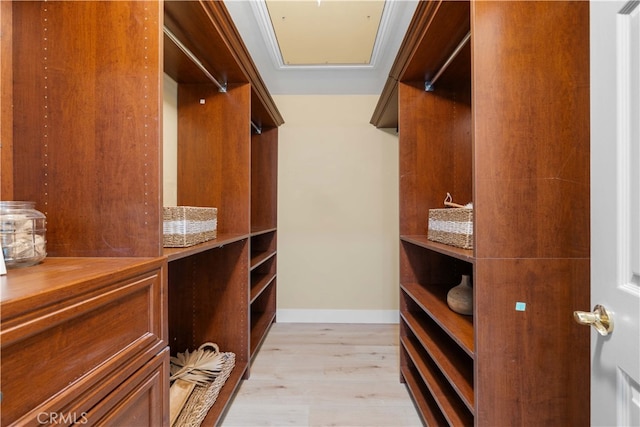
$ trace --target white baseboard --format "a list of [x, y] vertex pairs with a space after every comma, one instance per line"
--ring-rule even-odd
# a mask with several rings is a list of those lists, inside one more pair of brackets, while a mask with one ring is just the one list
[[394, 324], [399, 323], [399, 310], [331, 310], [309, 309], [278, 309], [276, 313], [276, 321], [279, 323], [365, 323], [388, 324]]

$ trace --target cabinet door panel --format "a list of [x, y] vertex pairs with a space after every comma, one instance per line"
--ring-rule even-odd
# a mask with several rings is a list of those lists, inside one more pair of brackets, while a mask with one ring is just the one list
[[[91, 393], [107, 378], [114, 376], [132, 364], [131, 360], [138, 360], [136, 368], [145, 363], [165, 346], [160, 318], [163, 310], [161, 301], [163, 276], [160, 270], [106, 286], [98, 293], [92, 293], [82, 299], [74, 298], [33, 311], [3, 322], [3, 329], [0, 335], [2, 342], [2, 426], [19, 419], [23, 422], [34, 421], [44, 402], [53, 410], [64, 407], [79, 396]], [[96, 403], [102, 397], [99, 392], [85, 409]]]
[[168, 394], [169, 351], [167, 347], [163, 352], [159, 354], [149, 363], [135, 374], [131, 376], [98, 405], [89, 412], [86, 417], [91, 424], [111, 426], [163, 426], [168, 425], [169, 419], [168, 407], [169, 409]]

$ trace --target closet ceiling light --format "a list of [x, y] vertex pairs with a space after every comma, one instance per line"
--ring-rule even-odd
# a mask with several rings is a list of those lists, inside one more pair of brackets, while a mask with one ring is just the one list
[[369, 65], [371, 61], [385, 5], [384, 0], [265, 0], [266, 5], [283, 66], [319, 66], [323, 65], [338, 66]]

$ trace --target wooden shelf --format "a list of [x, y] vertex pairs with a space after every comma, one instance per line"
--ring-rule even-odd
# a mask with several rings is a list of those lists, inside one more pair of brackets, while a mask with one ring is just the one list
[[257, 297], [251, 304], [251, 321], [250, 344], [250, 349], [251, 359], [255, 356], [257, 350], [264, 339], [271, 324], [275, 321], [276, 311], [276, 282], [274, 279]]
[[261, 314], [256, 322], [252, 325], [251, 334], [251, 359], [253, 359], [256, 354], [261, 344], [264, 340], [270, 327], [275, 320], [276, 312], [266, 312]]
[[[207, 338], [217, 341], [222, 351], [236, 352], [236, 362], [244, 368], [234, 376], [238, 380], [249, 377], [251, 360], [275, 316], [277, 185], [277, 157], [278, 127], [283, 121], [223, 3], [214, 1], [169, 1], [164, 2], [164, 26], [180, 43], [165, 39], [164, 71], [178, 82], [178, 205], [218, 206], [218, 239], [189, 248], [164, 250], [170, 261], [169, 287], [180, 300], [176, 305], [170, 301], [170, 328], [175, 341], [183, 345]], [[223, 411], [234, 392], [235, 386], [218, 398], [221, 404], [214, 407], [205, 420], [205, 425], [218, 425]], [[185, 49], [198, 59], [215, 79], [227, 87], [222, 94], [185, 53]], [[261, 132], [251, 132], [256, 126]]]
[[474, 413], [473, 366], [473, 359], [469, 357], [465, 353], [461, 353], [461, 349], [453, 342], [443, 338], [439, 331], [427, 328], [418, 318], [409, 312], [401, 313], [401, 318], [412, 332], [417, 340], [427, 352], [431, 358], [436, 364], [463, 401], [471, 413]]
[[194, 255], [208, 250], [220, 248], [226, 245], [243, 240], [248, 239], [249, 235], [247, 234], [232, 234], [218, 234], [216, 239], [192, 246], [183, 248], [164, 248], [163, 253], [168, 259], [169, 261], [173, 261]]
[[401, 284], [401, 289], [405, 291], [408, 296], [438, 324], [447, 335], [461, 347], [470, 357], [474, 358], [474, 336], [473, 317], [461, 315], [452, 311], [448, 306], [446, 302], [446, 294], [449, 289], [443, 288], [428, 288], [415, 283], [409, 283], [407, 284]]
[[401, 235], [400, 237], [401, 241], [408, 242], [423, 248], [427, 249], [464, 261], [474, 264], [475, 260], [473, 250], [469, 249], [464, 249], [428, 240], [427, 235]]
[[252, 227], [251, 232], [251, 237], [254, 237], [270, 233], [277, 231], [277, 229], [275, 228], [266, 228]]
[[468, 426], [473, 425], [473, 416], [452, 388], [446, 379], [442, 375], [438, 369], [428, 357], [422, 353], [418, 346], [411, 340], [404, 338], [400, 340], [402, 347], [406, 350], [411, 360], [444, 416], [450, 425]]
[[426, 425], [431, 426], [443, 426], [448, 424], [447, 420], [442, 414], [437, 402], [434, 400], [415, 367], [401, 366], [401, 374], [416, 405], [419, 409], [419, 413], [424, 420]]
[[201, 425], [204, 426], [219, 426], [221, 421], [229, 406], [248, 368], [248, 363], [240, 361], [241, 362], [236, 361], [236, 363], [228, 378], [223, 386], [220, 390], [219, 394], [214, 404], [208, 412]]
[[269, 286], [276, 278], [276, 274], [274, 271], [273, 273], [257, 274], [252, 273], [252, 281], [250, 293], [250, 303], [253, 303]]
[[261, 252], [256, 254], [252, 256], [251, 261], [251, 268], [252, 270], [258, 267], [262, 264], [276, 255], [275, 251], [271, 252]]

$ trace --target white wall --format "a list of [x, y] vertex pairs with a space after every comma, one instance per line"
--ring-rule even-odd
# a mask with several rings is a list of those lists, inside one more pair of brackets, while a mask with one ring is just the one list
[[396, 135], [375, 128], [369, 121], [378, 99], [378, 95], [281, 95], [273, 97], [285, 121], [279, 130], [278, 243], [278, 321], [359, 322], [398, 322], [398, 141]]
[[[369, 121], [378, 99], [378, 95], [280, 95], [273, 97], [285, 121], [279, 130], [278, 238], [277, 321], [282, 322], [329, 322], [394, 323], [398, 321], [398, 138], [393, 132], [376, 129]], [[164, 206], [176, 205], [177, 177], [177, 84], [165, 75], [164, 88], [163, 146], [164, 166]]]

